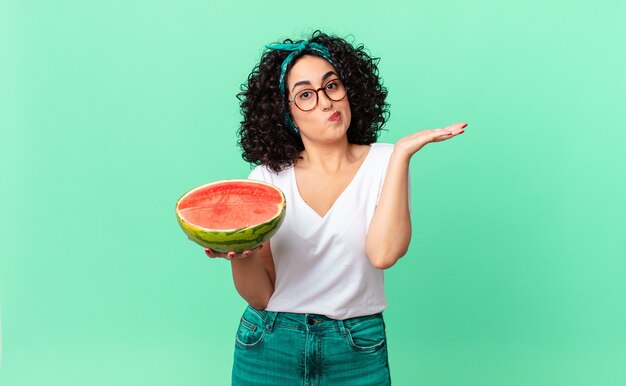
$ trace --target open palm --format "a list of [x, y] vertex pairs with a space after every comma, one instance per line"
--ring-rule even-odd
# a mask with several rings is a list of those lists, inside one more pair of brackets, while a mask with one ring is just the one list
[[399, 151], [409, 158], [427, 144], [433, 142], [441, 142], [463, 133], [467, 123], [461, 122], [442, 128], [423, 130], [417, 132], [406, 136], [397, 141], [395, 145], [396, 150]]

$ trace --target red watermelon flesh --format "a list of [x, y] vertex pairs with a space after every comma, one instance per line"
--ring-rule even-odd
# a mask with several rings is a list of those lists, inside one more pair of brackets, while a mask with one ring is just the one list
[[183, 220], [200, 227], [213, 230], [231, 230], [249, 227], [268, 221], [276, 215], [283, 200], [281, 194], [271, 187], [255, 184], [229, 183], [231, 184], [220, 184], [200, 190], [186, 197], [178, 206], [178, 211]]
[[204, 185], [191, 190], [179, 199], [176, 206], [176, 213], [178, 221], [181, 227], [191, 240], [205, 247], [220, 252], [234, 251], [238, 252], [256, 247], [274, 235], [282, 223], [285, 212], [285, 201], [284, 194], [276, 187], [265, 182], [250, 180], [225, 180]]

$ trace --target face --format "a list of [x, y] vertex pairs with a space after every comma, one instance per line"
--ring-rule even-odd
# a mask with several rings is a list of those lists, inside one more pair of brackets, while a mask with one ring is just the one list
[[[329, 62], [319, 56], [305, 55], [297, 60], [287, 75], [287, 87], [290, 100], [295, 99], [293, 102], [289, 102], [289, 106], [293, 120], [304, 140], [328, 142], [346, 138], [346, 134], [351, 121], [351, 112], [347, 95], [340, 100], [332, 100], [337, 98], [335, 94], [337, 87], [343, 87], [337, 71]], [[315, 90], [324, 88], [326, 93], [322, 90], [317, 91], [317, 105], [309, 111], [302, 111], [298, 106], [307, 108], [307, 102], [315, 98]], [[327, 93], [334, 99], [328, 98]]]

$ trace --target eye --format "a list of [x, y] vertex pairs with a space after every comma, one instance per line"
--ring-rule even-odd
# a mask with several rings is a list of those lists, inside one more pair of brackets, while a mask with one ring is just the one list
[[297, 94], [297, 98], [300, 100], [307, 100], [311, 98], [312, 96], [312, 92], [308, 90], [305, 90]]
[[335, 79], [326, 84], [325, 89], [330, 91], [333, 90], [334, 90], [340, 87], [340, 83], [339, 79]]

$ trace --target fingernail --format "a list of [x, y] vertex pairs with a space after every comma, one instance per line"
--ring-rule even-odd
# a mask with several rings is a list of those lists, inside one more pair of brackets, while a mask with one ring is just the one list
[[235, 257], [235, 252], [231, 251], [228, 253], [228, 255], [231, 259]]
[[244, 251], [243, 254], [244, 257], [248, 257], [250, 255], [250, 251]]
[[209, 256], [211, 256], [212, 252], [212, 250], [207, 248], [206, 250], [205, 248], [205, 253]]
[[466, 123], [464, 123], [461, 128], [463, 128], [467, 127], [468, 124]]

